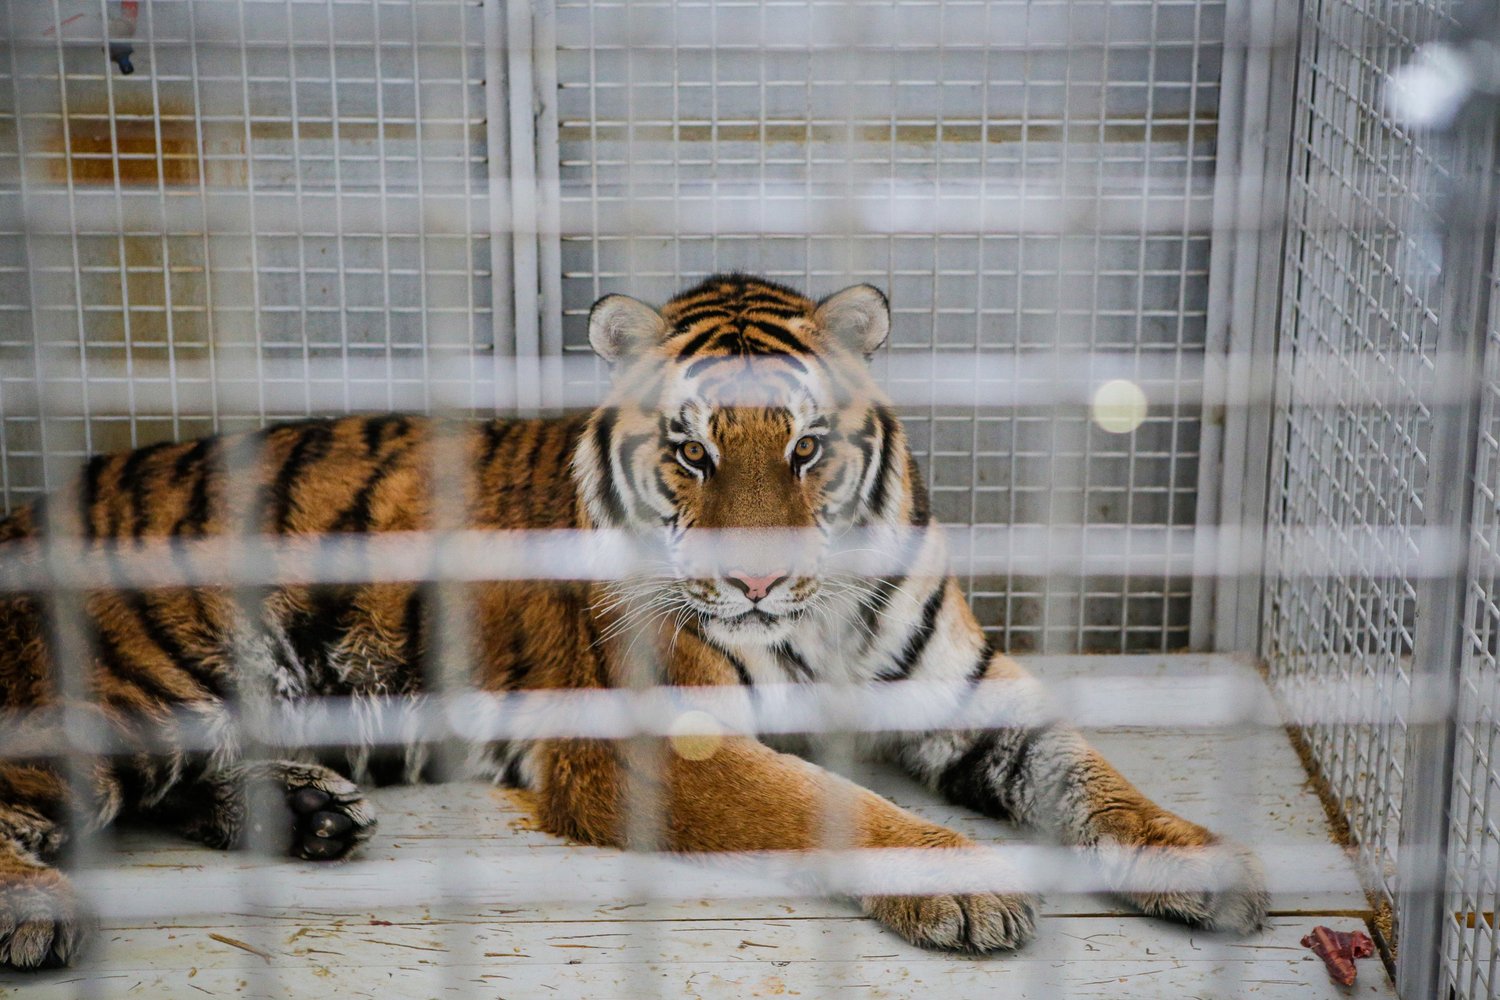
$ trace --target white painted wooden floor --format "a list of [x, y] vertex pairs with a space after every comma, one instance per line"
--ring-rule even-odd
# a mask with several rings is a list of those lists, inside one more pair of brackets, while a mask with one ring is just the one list
[[[0, 997], [395, 997], [614, 997], [1273, 998], [1394, 997], [1379, 960], [1363, 960], [1355, 989], [1337, 988], [1299, 939], [1319, 922], [1344, 930], [1362, 928], [1366, 901], [1341, 851], [1330, 842], [1319, 806], [1282, 731], [1270, 725], [1230, 730], [1105, 729], [1090, 732], [1097, 745], [1146, 791], [1171, 808], [1261, 848], [1272, 878], [1274, 916], [1267, 931], [1246, 940], [1218, 938], [1127, 913], [1103, 896], [1052, 893], [1035, 942], [1016, 954], [981, 960], [910, 948], [843, 901], [787, 897], [640, 901], [638, 872], [619, 853], [566, 845], [531, 829], [518, 795], [477, 785], [389, 788], [372, 793], [382, 823], [360, 860], [332, 866], [219, 854], [148, 831], [123, 831], [100, 869], [82, 880], [105, 915], [99, 944], [84, 967], [32, 976], [0, 974]], [[1248, 663], [1225, 656], [1037, 658], [1026, 662], [1044, 678], [1252, 676]], [[895, 772], [870, 765], [858, 777], [902, 804], [987, 842], [1018, 839], [1011, 829], [938, 801]], [[1162, 686], [1194, 698], [1188, 684]]]

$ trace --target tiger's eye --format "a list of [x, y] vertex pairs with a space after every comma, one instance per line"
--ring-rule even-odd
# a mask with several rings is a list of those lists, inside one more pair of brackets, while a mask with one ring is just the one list
[[798, 440], [794, 447], [794, 455], [799, 458], [804, 459], [810, 458], [816, 453], [818, 446], [818, 442], [816, 438], [812, 436], [804, 436]]
[[681, 445], [681, 453], [684, 458], [691, 463], [698, 463], [704, 460], [707, 454], [705, 447], [700, 443], [696, 441], [688, 441]]

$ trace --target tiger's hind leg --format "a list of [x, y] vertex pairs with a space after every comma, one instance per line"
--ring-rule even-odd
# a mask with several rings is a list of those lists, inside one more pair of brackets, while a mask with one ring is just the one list
[[378, 821], [359, 787], [328, 767], [286, 759], [228, 765], [181, 784], [166, 797], [157, 811], [191, 839], [218, 849], [233, 849], [252, 844], [278, 845], [286, 835], [290, 855], [307, 860], [337, 860], [371, 837]]

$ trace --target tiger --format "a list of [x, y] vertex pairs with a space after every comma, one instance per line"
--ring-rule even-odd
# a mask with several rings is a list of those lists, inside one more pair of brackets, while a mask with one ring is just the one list
[[[600, 406], [556, 417], [444, 418], [391, 414], [312, 419], [91, 458], [69, 485], [0, 521], [0, 572], [41, 565], [47, 539], [108, 559], [155, 541], [178, 553], [194, 542], [245, 536], [297, 542], [406, 536], [453, 526], [488, 538], [557, 530], [573, 538], [623, 538], [644, 554], [613, 577], [549, 566], [540, 579], [463, 579], [440, 594], [421, 580], [225, 582], [98, 580], [73, 592], [84, 635], [66, 635], [39, 585], [0, 591], [0, 965], [24, 969], [66, 965], [80, 953], [92, 924], [85, 901], [56, 865], [70, 840], [130, 815], [220, 850], [248, 845], [252, 829], [289, 830], [292, 856], [328, 862], [349, 856], [377, 830], [363, 787], [461, 773], [528, 790], [541, 828], [580, 844], [684, 853], [810, 852], [826, 844], [961, 856], [977, 844], [811, 762], [806, 744], [731, 720], [739, 701], [814, 684], [878, 692], [902, 681], [923, 685], [925, 716], [955, 723], [879, 726], [850, 738], [955, 804], [1033, 829], [1067, 847], [1138, 911], [1232, 934], [1259, 929], [1269, 910], [1265, 872], [1255, 853], [1159, 806], [1121, 775], [1047, 701], [1037, 682], [989, 641], [954, 576], [909, 437], [868, 364], [891, 333], [891, 307], [880, 289], [861, 283], [816, 301], [771, 280], [736, 273], [711, 276], [657, 308], [621, 293], [603, 296], [588, 313], [588, 342], [611, 372]], [[467, 665], [461, 689], [477, 697], [663, 686], [729, 697], [717, 734], [680, 753], [667, 733], [472, 738], [459, 763], [437, 769], [430, 741], [310, 748], [292, 731], [280, 746], [236, 736], [237, 704], [295, 705], [337, 696], [368, 707], [437, 696], [432, 664], [447, 643]], [[862, 886], [853, 900], [866, 915], [917, 946], [977, 954], [1018, 949], [1036, 933], [1039, 897], [1022, 882], [948, 892]], [[89, 719], [111, 738], [102, 750], [59, 750], [57, 714]], [[999, 691], [1004, 725], [964, 722], [965, 707]], [[650, 789], [657, 809], [643, 821], [630, 794]], [[438, 470], [463, 484], [445, 497], [431, 487]], [[884, 561], [860, 569], [848, 552], [878, 551]], [[88, 668], [69, 684], [65, 655]]]

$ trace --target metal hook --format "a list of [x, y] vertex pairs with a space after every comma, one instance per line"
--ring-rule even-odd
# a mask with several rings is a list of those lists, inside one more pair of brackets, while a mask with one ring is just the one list
[[[132, 61], [133, 45], [129, 40], [135, 33], [139, 9], [139, 0], [120, 0], [110, 5], [119, 8], [109, 16], [107, 27], [108, 33], [108, 56], [119, 68], [122, 75], [131, 75], [135, 68]], [[118, 41], [112, 40], [116, 38], [123, 39]]]

